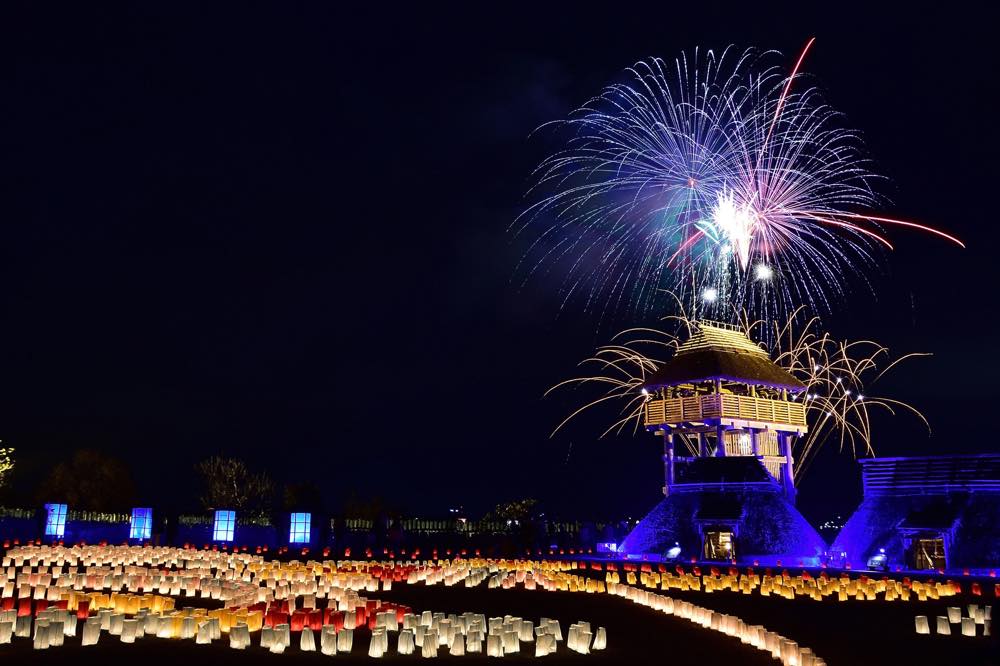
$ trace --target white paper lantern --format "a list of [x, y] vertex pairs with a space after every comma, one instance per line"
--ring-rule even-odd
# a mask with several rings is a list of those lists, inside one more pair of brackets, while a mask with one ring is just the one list
[[246, 623], [241, 622], [230, 628], [229, 634], [230, 644], [230, 648], [242, 650], [250, 646], [250, 637], [249, 628]]
[[301, 632], [300, 637], [300, 650], [306, 652], [312, 652], [316, 651], [315, 638], [313, 633], [310, 627], [304, 627]]
[[126, 619], [123, 623], [123, 628], [121, 634], [120, 633], [122, 643], [134, 643], [136, 638], [139, 622], [137, 619]]
[[58, 647], [63, 645], [64, 635], [64, 630], [63, 623], [58, 621], [50, 622], [48, 626], [48, 647]]
[[925, 635], [930, 633], [928, 618], [927, 616], [917, 615], [919, 616], [915, 616], [915, 625], [916, 633], [919, 634]]
[[12, 642], [14, 627], [14, 622], [9, 621], [0, 622], [0, 645], [8, 644]]
[[534, 640], [534, 627], [532, 622], [528, 620], [521, 620], [518, 632], [519, 641], [530, 642]]
[[502, 637], [496, 633], [490, 633], [487, 637], [486, 641], [487, 643], [487, 657], [503, 657], [503, 646]]
[[180, 638], [187, 639], [195, 638], [197, 631], [197, 619], [192, 616], [183, 617], [181, 628]]
[[345, 629], [337, 633], [337, 653], [350, 653], [353, 646], [353, 629]]
[[290, 647], [291, 641], [290, 624], [280, 624], [273, 627], [274, 635], [274, 643], [280, 643], [285, 648]]
[[399, 633], [397, 645], [397, 650], [400, 655], [412, 655], [415, 649], [414, 635], [412, 631], [408, 629], [404, 629]]
[[88, 646], [97, 645], [101, 634], [101, 620], [97, 617], [89, 617], [84, 623], [82, 634], [82, 646]]
[[324, 655], [331, 656], [336, 655], [337, 651], [337, 636], [335, 627], [331, 625], [324, 625], [321, 631], [320, 640], [320, 650]]
[[208, 621], [203, 621], [197, 624], [196, 636], [195, 639], [197, 644], [210, 644], [213, 638], [211, 626]]
[[432, 658], [437, 657], [439, 642], [439, 638], [438, 634], [432, 631], [428, 631], [424, 633], [421, 649], [421, 656], [424, 658]]
[[606, 629], [603, 627], [598, 627], [597, 631], [592, 647], [593, 650], [601, 650], [606, 649], [607, 644], [607, 640]]
[[120, 636], [123, 630], [125, 617], [125, 614], [114, 614], [109, 616], [109, 621], [108, 630], [110, 635]]
[[388, 635], [384, 628], [377, 628], [372, 633], [369, 645], [369, 657], [380, 658], [388, 651]]
[[33, 642], [33, 649], [47, 649], [49, 646], [49, 629], [47, 621], [37, 621], [35, 624], [35, 628]]
[[503, 632], [502, 636], [503, 640], [503, 646], [504, 654], [511, 654], [519, 652], [519, 647], [518, 632], [511, 630]]

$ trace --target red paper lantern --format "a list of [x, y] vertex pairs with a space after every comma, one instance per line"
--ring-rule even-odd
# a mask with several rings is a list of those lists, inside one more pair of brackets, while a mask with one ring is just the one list
[[305, 611], [298, 610], [291, 614], [290, 625], [290, 630], [293, 632], [301, 632], [305, 625], [306, 617], [307, 617]]

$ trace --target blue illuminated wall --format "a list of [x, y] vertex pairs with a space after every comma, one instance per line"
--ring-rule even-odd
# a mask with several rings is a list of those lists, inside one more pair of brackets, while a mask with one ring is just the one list
[[825, 541], [775, 486], [772, 490], [677, 492], [662, 500], [632, 531], [619, 546], [619, 552], [636, 556], [646, 554], [661, 556], [677, 544], [680, 548], [679, 556], [684, 560], [692, 556], [700, 557], [703, 546], [703, 535], [697, 521], [707, 507], [716, 504], [721, 500], [740, 506], [736, 550], [738, 561], [772, 564], [780, 559], [789, 564], [817, 565], [820, 557], [827, 547]]
[[67, 504], [50, 503], [45, 505], [46, 513], [47, 511], [45, 530], [45, 536], [60, 539], [64, 538], [67, 513]]
[[235, 511], [229, 510], [216, 510], [215, 515], [213, 533], [213, 540], [230, 542], [234, 540], [235, 520]]
[[293, 544], [308, 543], [311, 541], [311, 513], [291, 513], [290, 518], [290, 522], [289, 543]]
[[152, 508], [134, 508], [131, 515], [129, 539], [134, 539], [143, 540], [150, 539], [152, 527]]

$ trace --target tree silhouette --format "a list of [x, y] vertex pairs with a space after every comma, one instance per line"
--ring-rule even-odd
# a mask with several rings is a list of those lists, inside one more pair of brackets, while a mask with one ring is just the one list
[[92, 449], [77, 450], [70, 460], [58, 463], [39, 486], [36, 499], [39, 503], [52, 502], [63, 502], [75, 509], [104, 512], [129, 510], [133, 506], [136, 493], [130, 470], [122, 460]]

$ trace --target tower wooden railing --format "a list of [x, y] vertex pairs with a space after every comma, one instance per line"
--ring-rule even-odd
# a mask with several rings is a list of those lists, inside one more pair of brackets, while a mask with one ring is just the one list
[[803, 404], [789, 401], [724, 394], [711, 394], [700, 396], [649, 400], [645, 406], [645, 422], [647, 426], [697, 421], [716, 418], [728, 418], [802, 426], [806, 426], [805, 409]]

